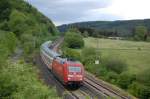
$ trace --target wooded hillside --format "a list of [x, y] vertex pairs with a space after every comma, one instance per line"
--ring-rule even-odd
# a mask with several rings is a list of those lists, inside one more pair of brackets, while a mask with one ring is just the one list
[[88, 31], [89, 36], [95, 36], [99, 35], [110, 36], [118, 36], [129, 37], [134, 36], [134, 32], [136, 27], [139, 26], [145, 26], [148, 30], [149, 32], [150, 28], [150, 19], [145, 19], [143, 20], [132, 20], [116, 21], [96, 21], [82, 22], [65, 25], [58, 26], [58, 29], [62, 32], [68, 31], [67, 30], [67, 29], [72, 28], [78, 28], [82, 33], [86, 31], [87, 33]]
[[43, 34], [46, 35], [53, 35], [57, 33], [57, 30], [51, 21], [47, 17], [42, 14], [35, 8], [28, 3], [22, 0], [1, 0], [0, 3], [0, 30], [6, 31], [10, 31], [16, 34], [16, 36], [21, 37], [24, 35], [22, 34], [26, 34], [34, 36], [42, 36]]
[[54, 88], [49, 89], [45, 84], [44, 86], [43, 82], [39, 79], [39, 72], [33, 63], [33, 57], [35, 56], [32, 54], [39, 50], [40, 45], [45, 41], [54, 38], [57, 34], [58, 32], [53, 23], [49, 19], [28, 3], [22, 0], [0, 0], [0, 99], [51, 99], [55, 99], [59, 97], [57, 95]]

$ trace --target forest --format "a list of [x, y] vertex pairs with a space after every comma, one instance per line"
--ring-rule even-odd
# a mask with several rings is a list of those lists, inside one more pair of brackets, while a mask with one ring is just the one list
[[115, 36], [122, 37], [127, 37], [125, 38], [133, 37], [135, 36], [137, 27], [142, 26], [147, 30], [146, 34], [149, 35], [150, 35], [149, 30], [150, 32], [150, 19], [145, 19], [143, 20], [124, 20], [120, 21], [122, 20], [114, 21], [95, 21], [83, 22], [79, 22], [70, 24], [66, 24], [58, 26], [58, 28], [61, 32], [65, 32], [70, 28], [76, 28], [84, 35], [86, 35], [94, 37], [117, 37]]

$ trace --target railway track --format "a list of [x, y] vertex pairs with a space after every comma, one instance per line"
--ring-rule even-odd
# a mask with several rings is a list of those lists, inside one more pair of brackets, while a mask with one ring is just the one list
[[95, 90], [96, 90], [98, 94], [99, 93], [103, 94], [104, 98], [110, 97], [116, 99], [131, 99], [127, 96], [121, 95], [121, 94], [116, 92], [107, 86], [102, 84], [101, 83], [96, 81], [96, 80], [91, 78], [88, 76], [86, 76], [85, 81], [86, 86], [90, 87]]
[[52, 73], [47, 67], [48, 66], [45, 66], [44, 62], [40, 60], [40, 56], [37, 56], [36, 60], [36, 64], [37, 64], [41, 72], [40, 76], [43, 76], [41, 77], [48, 86], [52, 87], [56, 87], [56, 90], [59, 96], [62, 97], [64, 98], [62, 99], [88, 99], [84, 97], [86, 97], [86, 96], [84, 92], [82, 90], [82, 92], [78, 90], [72, 90], [68, 89], [61, 84]]
[[[76, 91], [68, 89], [61, 84], [52, 73], [47, 67], [41, 59], [40, 55], [36, 56], [35, 57], [35, 63], [38, 67], [41, 72], [40, 73], [40, 78], [43, 79], [46, 84], [51, 87], [56, 87], [56, 90], [59, 96], [63, 97], [65, 99], [86, 99], [85, 96], [85, 94], [82, 94], [85, 92], [77, 91], [76, 89]], [[61, 42], [62, 44], [63, 38], [57, 40], [49, 47], [56, 51], [58, 51], [58, 48], [60, 44]]]
[[87, 72], [86, 73], [86, 77], [85, 77], [87, 82], [87, 80], [88, 80], [92, 82], [94, 86], [95, 84], [99, 89], [103, 91], [104, 93], [105, 94], [110, 97], [114, 97], [116, 99], [137, 99], [137, 98], [120, 89], [115, 87], [108, 83], [103, 81], [103, 80], [97, 78], [93, 75]]
[[[61, 97], [62, 95], [64, 99], [88, 99], [86, 98], [91, 99], [109, 99], [107, 98], [112, 99], [131, 99], [133, 98], [129, 98], [127, 95], [123, 95], [116, 91], [112, 89], [108, 86], [104, 84], [99, 81], [98, 81], [93, 77], [87, 74], [86, 75], [85, 80], [83, 86], [82, 86], [78, 89], [73, 91], [71, 90], [66, 89], [53, 75], [48, 69], [45, 65], [40, 59], [40, 56], [37, 57], [39, 57], [38, 62], [41, 64], [44, 74], [43, 76], [47, 78], [45, 78], [47, 84], [52, 86], [55, 85], [58, 93]], [[58, 52], [59, 48], [59, 47], [62, 43], [64, 39], [65, 38], [61, 38], [59, 39], [54, 42], [53, 43], [50, 47], [52, 49], [57, 52]], [[64, 92], [65, 94], [67, 90], [67, 94], [64, 95]]]

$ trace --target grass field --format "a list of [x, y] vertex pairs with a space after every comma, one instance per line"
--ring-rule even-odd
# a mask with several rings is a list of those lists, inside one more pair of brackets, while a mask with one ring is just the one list
[[150, 43], [146, 42], [137, 42], [133, 41], [119, 40], [102, 39], [88, 38], [83, 39], [85, 40], [85, 47], [88, 47], [97, 48], [97, 44], [98, 46], [98, 47], [102, 54], [102, 57], [109, 56], [117, 56], [115, 57], [120, 58], [124, 60], [128, 64], [128, 68], [131, 73], [135, 73], [136, 74], [143, 71], [144, 70], [148, 68], [150, 68]]

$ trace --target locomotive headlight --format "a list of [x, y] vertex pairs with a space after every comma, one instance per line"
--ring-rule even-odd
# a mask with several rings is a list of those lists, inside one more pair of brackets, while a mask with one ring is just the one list
[[84, 76], [80, 75], [77, 75], [77, 77], [82, 78]]
[[68, 77], [68, 80], [70, 80], [72, 79]]
[[68, 77], [73, 77], [73, 75], [68, 75]]

